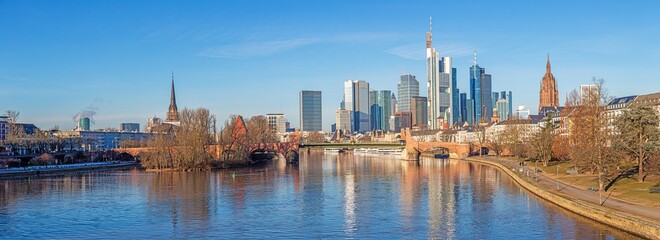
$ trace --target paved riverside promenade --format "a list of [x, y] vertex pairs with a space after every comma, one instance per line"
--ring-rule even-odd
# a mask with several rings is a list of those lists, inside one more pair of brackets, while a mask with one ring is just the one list
[[[575, 199], [594, 204], [599, 205], [600, 199], [598, 192], [586, 189], [579, 188], [559, 182], [549, 177], [543, 173], [539, 173], [537, 183], [548, 191], [554, 191]], [[622, 212], [648, 219], [656, 223], [660, 224], [660, 208], [651, 207], [637, 204], [612, 197], [607, 198], [608, 192], [602, 194], [603, 206]], [[518, 161], [502, 159], [490, 156], [484, 156], [483, 158], [477, 157], [472, 157], [475, 159], [480, 159], [499, 163], [507, 167], [520, 176], [522, 176], [530, 182], [534, 182], [534, 180], [537, 176], [534, 172], [534, 166], [525, 165], [523, 172], [517, 171], [521, 166], [518, 165]]]
[[136, 162], [132, 161], [125, 162], [115, 161], [108, 161], [106, 162], [100, 162], [82, 163], [72, 164], [52, 165], [40, 166], [20, 167], [12, 168], [0, 169], [0, 178], [8, 178], [30, 176], [44, 174], [51, 174], [69, 172], [75, 171], [94, 170], [100, 169], [111, 168], [126, 167], [136, 165]]

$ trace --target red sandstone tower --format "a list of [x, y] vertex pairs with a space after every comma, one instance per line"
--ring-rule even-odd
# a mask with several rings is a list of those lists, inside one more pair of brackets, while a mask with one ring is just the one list
[[551, 72], [551, 68], [550, 64], [549, 53], [548, 55], [546, 67], [546, 72], [541, 81], [540, 96], [539, 111], [544, 107], [559, 107], [558, 96], [558, 92], [556, 80]]

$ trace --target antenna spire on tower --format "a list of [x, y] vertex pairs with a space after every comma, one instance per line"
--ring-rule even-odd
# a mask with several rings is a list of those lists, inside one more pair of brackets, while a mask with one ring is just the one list
[[432, 16], [430, 16], [430, 32], [432, 32]]
[[478, 50], [474, 49], [474, 64], [476, 67], [477, 63], [477, 51]]

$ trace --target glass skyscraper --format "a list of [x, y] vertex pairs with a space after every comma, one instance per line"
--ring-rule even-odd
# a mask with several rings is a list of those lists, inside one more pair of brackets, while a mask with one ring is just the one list
[[299, 97], [300, 131], [322, 131], [322, 91], [313, 91], [305, 90], [300, 92]]
[[361, 80], [349, 80], [344, 83], [344, 101], [345, 109], [352, 111], [353, 115], [352, 119], [353, 123], [351, 131], [354, 132], [364, 132], [370, 130], [370, 123], [369, 88], [369, 83], [365, 81]]
[[477, 123], [481, 120], [482, 112], [482, 98], [481, 100], [482, 94], [482, 76], [484, 69], [480, 67], [476, 62], [476, 51], [475, 53], [475, 58], [474, 65], [470, 69], [470, 99], [474, 101], [472, 108], [468, 108], [468, 111], [471, 112], [474, 119], [473, 123], [477, 122]]
[[382, 106], [379, 105], [379, 92], [373, 89], [369, 91], [370, 113], [371, 130], [382, 130], [382, 123], [381, 118]]
[[465, 93], [460, 93], [460, 121], [463, 122], [467, 122], [467, 114], [468, 110], [467, 105], [467, 94]]
[[492, 105], [493, 107], [492, 96], [492, 84], [491, 75], [489, 74], [485, 74], [483, 75], [482, 76], [482, 103], [484, 107], [484, 116], [482, 116], [485, 120], [486, 122], [490, 122], [493, 115], [493, 110]]
[[398, 106], [398, 112], [411, 112], [411, 98], [419, 96], [419, 83], [414, 75], [408, 74], [404, 74], [400, 76], [400, 80], [397, 86], [397, 89], [399, 97], [397, 102]]
[[392, 92], [389, 90], [381, 90], [378, 95], [378, 105], [381, 107], [380, 124], [383, 130], [389, 130], [391, 129], [390, 122], [390, 116], [393, 116], [392, 107], [393, 109], [392, 102]]

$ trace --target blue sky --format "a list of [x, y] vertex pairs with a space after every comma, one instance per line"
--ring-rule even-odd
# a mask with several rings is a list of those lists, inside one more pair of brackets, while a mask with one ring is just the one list
[[561, 103], [566, 93], [596, 77], [605, 79], [610, 95], [621, 96], [659, 92], [660, 82], [657, 72], [660, 67], [660, 2], [656, 1], [481, 1], [407, 1], [385, 4], [379, 1], [197, 1], [193, 3], [184, 1], [0, 1], [0, 110], [20, 110], [23, 122], [31, 122], [44, 129], [58, 124], [62, 129], [74, 128], [73, 115], [90, 107], [97, 111], [95, 128], [118, 127], [120, 122], [138, 122], [144, 127], [147, 118], [153, 116], [165, 117], [169, 102], [169, 85], [171, 70], [175, 72], [178, 107], [207, 107], [223, 121], [231, 114], [249, 116], [274, 112], [284, 112], [294, 128], [298, 126], [298, 91], [303, 90], [323, 90], [323, 128], [328, 130], [341, 99], [343, 80], [360, 79], [370, 82], [371, 88], [394, 90], [401, 73], [415, 74], [425, 95], [426, 73], [424, 57], [424, 40], [429, 16], [433, 16], [434, 46], [443, 56], [452, 56], [458, 72], [459, 89], [463, 92], [468, 87], [468, 69], [472, 62], [472, 51], [477, 48], [479, 65], [492, 75], [494, 91], [513, 90], [514, 105], [524, 105], [534, 111], [537, 107], [540, 81], [545, 71], [546, 54], [550, 53], [553, 72], [558, 82]]

